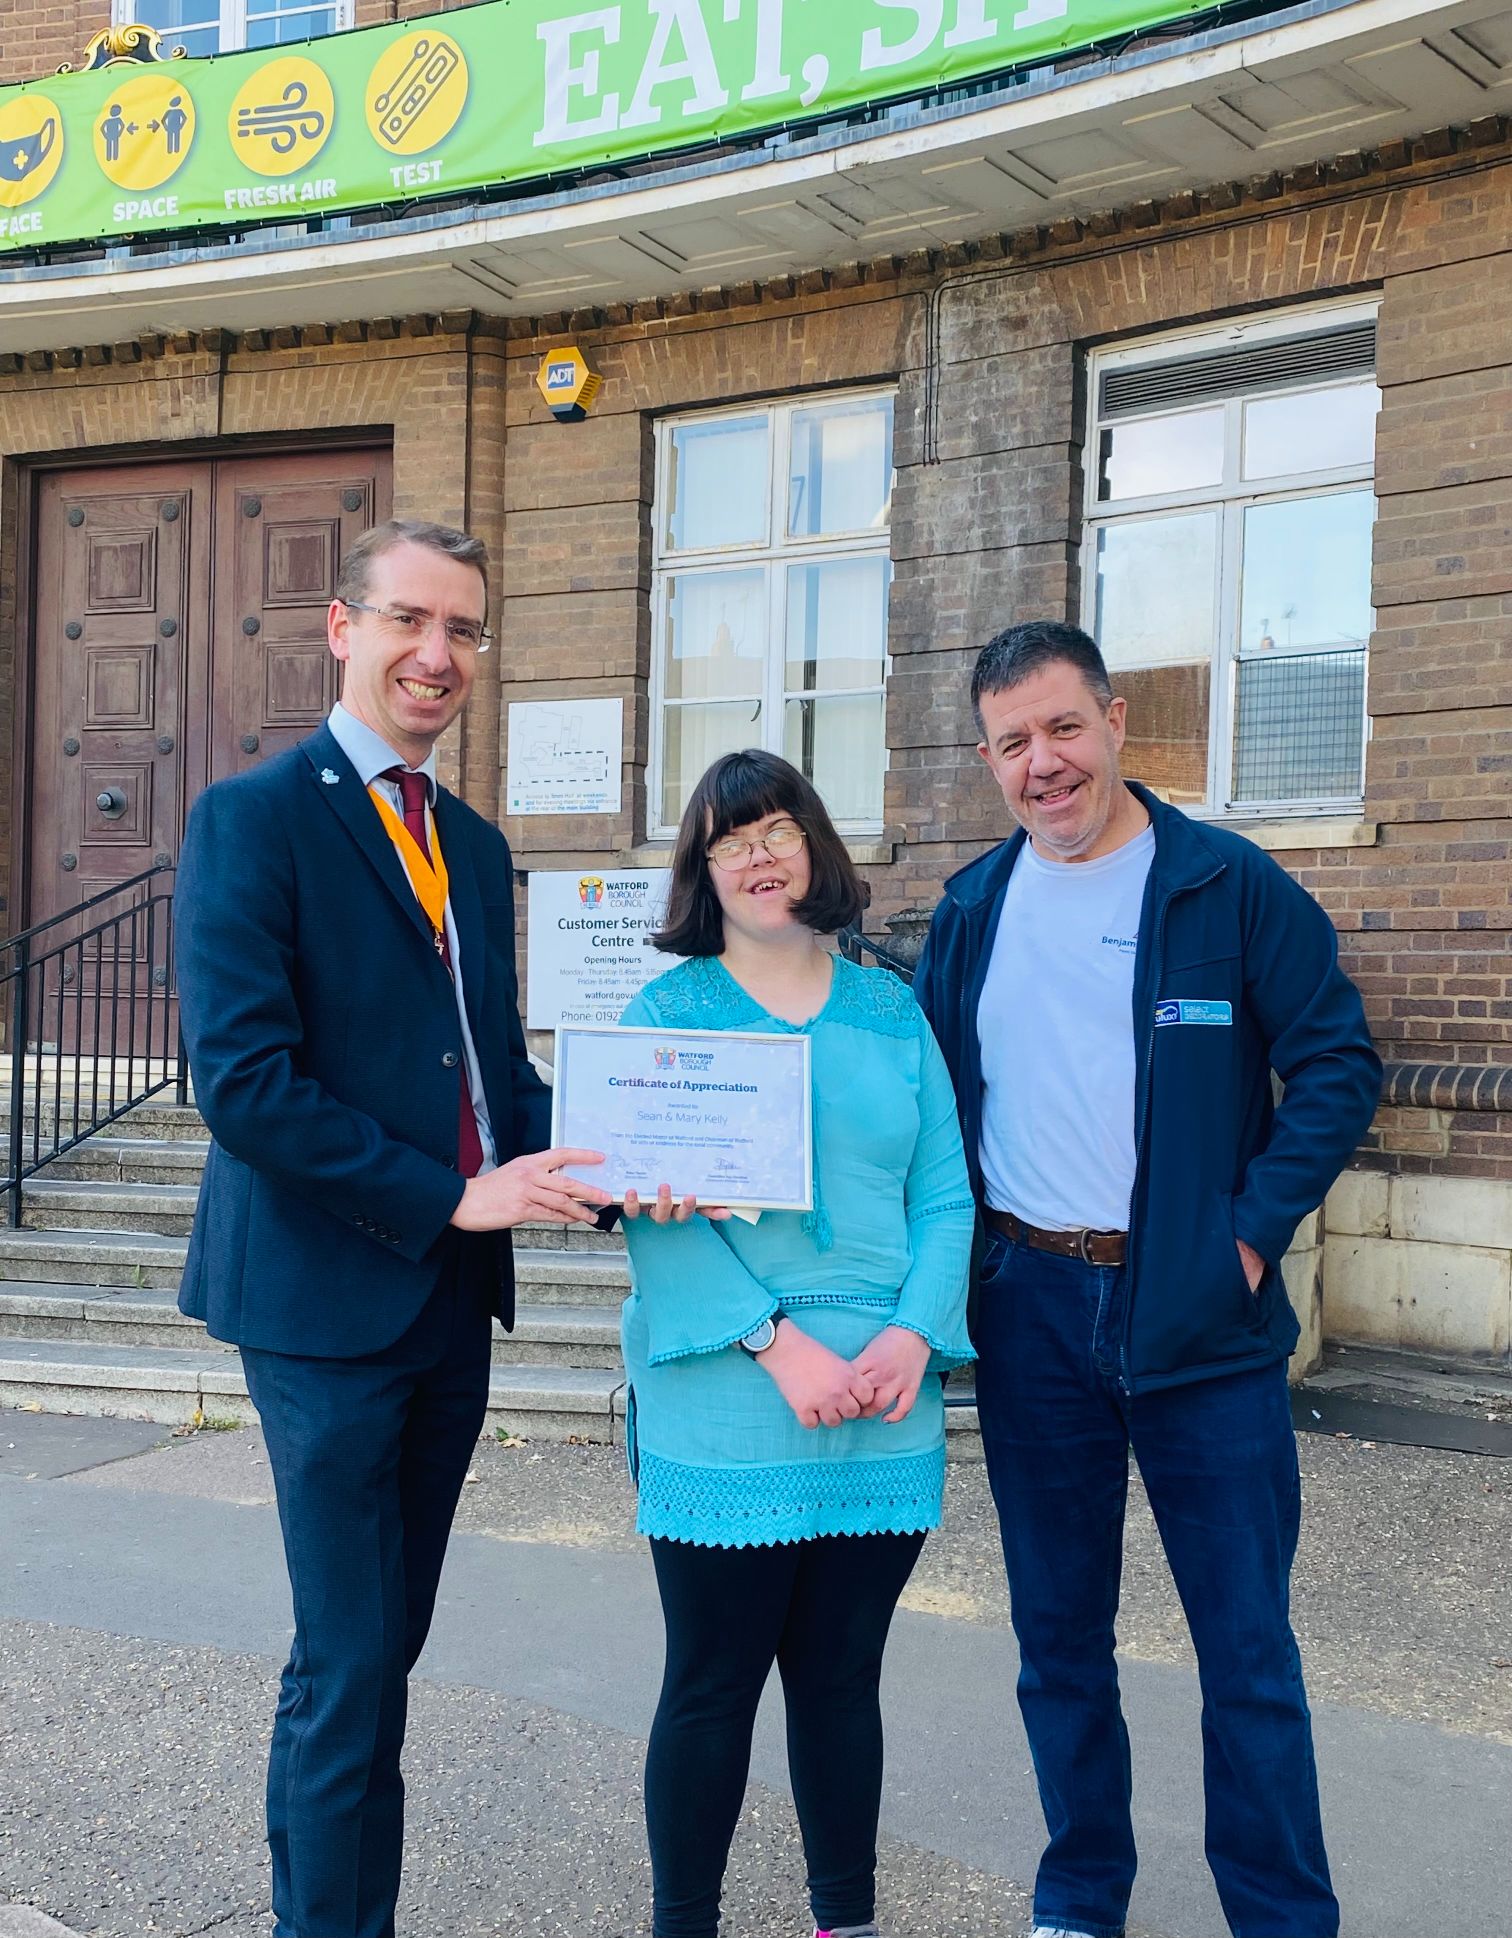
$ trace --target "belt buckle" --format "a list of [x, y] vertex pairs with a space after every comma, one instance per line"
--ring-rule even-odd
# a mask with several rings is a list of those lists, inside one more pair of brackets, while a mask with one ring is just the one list
[[1103, 1236], [1110, 1235], [1109, 1231], [1101, 1229], [1084, 1228], [1078, 1238], [1078, 1255], [1082, 1262], [1094, 1265], [1098, 1262], [1092, 1257], [1091, 1246], [1092, 1242]]

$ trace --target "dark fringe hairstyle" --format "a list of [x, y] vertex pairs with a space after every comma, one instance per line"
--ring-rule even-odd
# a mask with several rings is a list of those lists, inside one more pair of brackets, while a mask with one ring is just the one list
[[724, 946], [723, 915], [711, 878], [707, 851], [730, 831], [773, 814], [788, 814], [804, 831], [811, 872], [810, 890], [792, 909], [796, 918], [818, 933], [829, 935], [859, 920], [868, 896], [818, 792], [793, 765], [777, 755], [754, 748], [722, 756], [708, 768], [692, 792], [676, 838], [666, 920], [650, 940], [656, 949], [681, 956], [715, 956]]

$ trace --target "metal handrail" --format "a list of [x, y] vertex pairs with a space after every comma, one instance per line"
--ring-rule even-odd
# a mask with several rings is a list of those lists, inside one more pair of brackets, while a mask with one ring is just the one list
[[[174, 1017], [172, 987], [172, 863], [160, 863], [0, 942], [0, 960], [11, 959], [0, 975], [0, 1007], [8, 1031], [10, 1098], [7, 1171], [0, 1184], [12, 1230], [22, 1224], [24, 1183], [44, 1167], [171, 1086], [180, 1107], [188, 1101], [188, 1068], [181, 1028]], [[132, 898], [124, 909], [80, 927], [80, 919], [127, 894]], [[37, 946], [59, 929], [70, 931], [49, 946]], [[52, 1133], [44, 1136], [44, 1117], [50, 1100]], [[65, 1091], [64, 1074], [71, 1064], [71, 1082]]]
[[856, 927], [848, 927], [838, 932], [837, 941], [840, 952], [851, 962], [864, 966], [865, 958], [869, 956], [879, 965], [890, 970], [907, 984], [912, 985], [916, 966], [875, 937], [866, 935]]

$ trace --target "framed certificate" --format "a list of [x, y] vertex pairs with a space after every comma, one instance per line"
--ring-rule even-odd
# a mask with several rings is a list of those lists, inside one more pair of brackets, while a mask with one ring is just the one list
[[552, 1143], [604, 1152], [605, 1163], [573, 1173], [622, 1200], [627, 1188], [651, 1199], [665, 1181], [678, 1199], [692, 1194], [700, 1203], [744, 1210], [810, 1210], [813, 1199], [811, 1041], [807, 1035], [563, 1025], [556, 1033]]

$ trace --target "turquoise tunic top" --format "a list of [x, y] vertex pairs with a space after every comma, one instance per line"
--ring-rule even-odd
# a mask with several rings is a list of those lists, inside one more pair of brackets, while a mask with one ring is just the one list
[[[765, 1212], [754, 1226], [737, 1219], [657, 1226], [645, 1217], [625, 1223], [633, 1289], [623, 1309], [622, 1339], [630, 1386], [629, 1449], [639, 1488], [639, 1532], [706, 1546], [768, 1545], [827, 1535], [927, 1530], [939, 1522], [945, 1465], [942, 1372], [974, 1358], [965, 1325], [973, 1210], [950, 1078], [932, 1033], [908, 988], [891, 974], [835, 959], [831, 994], [819, 1014], [801, 1027], [771, 1016], [711, 957], [681, 963], [640, 992], [620, 1019], [629, 1026], [806, 1033], [812, 1040], [816, 1208], [809, 1214]], [[783, 1314], [848, 1360], [889, 1324], [915, 1331], [934, 1349], [919, 1397], [903, 1423], [858, 1419], [835, 1427], [803, 1428], [767, 1371], [736, 1343], [768, 1317]]]

